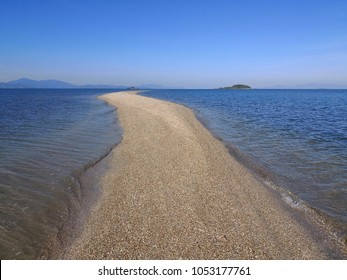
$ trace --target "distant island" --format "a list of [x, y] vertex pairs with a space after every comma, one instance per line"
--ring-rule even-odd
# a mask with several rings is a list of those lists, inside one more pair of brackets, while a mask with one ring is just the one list
[[251, 87], [247, 85], [240, 84], [236, 84], [236, 85], [224, 87], [218, 88], [221, 89], [227, 89], [225, 90], [234, 89], [251, 89]]

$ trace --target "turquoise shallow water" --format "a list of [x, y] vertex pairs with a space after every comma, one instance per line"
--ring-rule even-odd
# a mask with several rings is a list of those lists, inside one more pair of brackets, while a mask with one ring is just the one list
[[10, 90], [0, 89], [0, 259], [29, 259], [38, 257], [46, 242], [57, 237], [62, 226], [70, 216], [73, 206], [79, 205], [81, 197], [81, 187], [78, 179], [85, 169], [106, 154], [121, 138], [121, 131], [118, 126], [114, 108], [107, 105], [95, 97], [102, 94], [106, 90], [88, 90], [84, 89], [60, 90], [26, 89]]
[[227, 144], [231, 151], [243, 164], [256, 166], [256, 170], [267, 180], [278, 184], [286, 191], [305, 203], [345, 229], [347, 225], [347, 90], [155, 90], [144, 92], [143, 95], [162, 99], [182, 104], [192, 108], [210, 130]]

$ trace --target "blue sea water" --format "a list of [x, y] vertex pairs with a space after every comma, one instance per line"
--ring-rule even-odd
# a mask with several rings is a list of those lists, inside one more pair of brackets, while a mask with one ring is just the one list
[[62, 226], [70, 216], [73, 204], [78, 204], [81, 197], [81, 187], [78, 179], [85, 169], [105, 155], [121, 138], [121, 131], [118, 126], [114, 108], [107, 105], [96, 97], [106, 92], [106, 90], [72, 89], [68, 90], [45, 89], [0, 89], [0, 259], [30, 259], [39, 257], [48, 240], [56, 238]]
[[293, 194], [297, 198], [346, 229], [347, 221], [347, 90], [262, 90], [158, 90], [144, 92], [143, 95], [162, 99], [182, 104], [192, 108], [205, 124], [215, 135], [226, 143], [232, 153], [237, 156], [240, 161], [247, 164], [254, 163], [262, 168], [257, 168], [267, 180], [273, 181], [289, 193]]
[[[106, 154], [121, 138], [121, 130], [118, 125], [114, 108], [107, 105], [96, 97], [107, 90], [96, 90], [76, 89], [72, 90], [14, 89], [0, 89], [0, 259], [29, 259], [39, 257], [48, 240], [56, 238], [62, 226], [70, 216], [72, 205], [80, 203], [82, 188], [79, 183], [79, 178], [86, 168], [92, 165]], [[198, 116], [211, 131], [225, 142], [234, 156], [246, 165], [255, 164], [266, 180], [275, 182], [307, 204], [343, 226], [347, 226], [347, 90], [153, 90], [142, 93], [145, 95], [183, 104], [193, 109]]]

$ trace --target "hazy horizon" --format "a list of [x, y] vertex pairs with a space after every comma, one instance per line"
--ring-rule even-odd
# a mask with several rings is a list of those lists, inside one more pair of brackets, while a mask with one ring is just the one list
[[[98, 83], [94, 84], [88, 83], [90, 84], [75, 84], [68, 81], [64, 81], [51, 78], [49, 79], [39, 80], [31, 79], [37, 81], [53, 81], [64, 82], [69, 83], [73, 85], [82, 87], [87, 86], [106, 86], [109, 88], [116, 87], [114, 88], [121, 87], [149, 88], [156, 89], [217, 89], [221, 87], [228, 86], [232, 86], [232, 84], [228, 85], [222, 85], [214, 87], [209, 88], [195, 87], [178, 87], [180, 86], [170, 87], [165, 85], [152, 83], [140, 84], [124, 85], [126, 84], [102, 84]], [[310, 84], [304, 84], [291, 86], [281, 85], [276, 85], [269, 87], [256, 87], [249, 85], [254, 89], [347, 89], [347, 85], [346, 87], [336, 85], [322, 84], [316, 84], [312, 83]], [[16, 81], [16, 80], [27, 79], [26, 76], [18, 79], [6, 81], [0, 81], [0, 83], [6, 83]]]
[[272, 0], [261, 2], [253, 0], [239, 2], [229, 1], [176, 1], [172, 2], [156, 1], [38, 1], [5, 0], [2, 4], [1, 26], [0, 35], [3, 39], [0, 48], [0, 81], [5, 82], [25, 77], [36, 80], [56, 79], [79, 85], [88, 84], [134, 85], [149, 84], [159, 84], [167, 88], [216, 88], [240, 83], [249, 85], [255, 88], [347, 88], [347, 2], [334, 0], [330, 1], [287, 1], [282, 3]]

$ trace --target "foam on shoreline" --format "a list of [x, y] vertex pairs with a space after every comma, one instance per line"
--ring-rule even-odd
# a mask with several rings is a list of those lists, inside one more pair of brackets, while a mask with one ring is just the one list
[[108, 170], [99, 181], [102, 187], [102, 196], [87, 219], [82, 234], [70, 248], [64, 258], [79, 259], [259, 259], [320, 259], [331, 258], [320, 241], [313, 238], [308, 229], [294, 218], [275, 193], [261, 183], [245, 168], [229, 154], [225, 146], [213, 136], [195, 117], [191, 110], [181, 105], [124, 92], [108, 94], [100, 97], [112, 105], [117, 107], [120, 121], [124, 131], [123, 141], [107, 157]]

